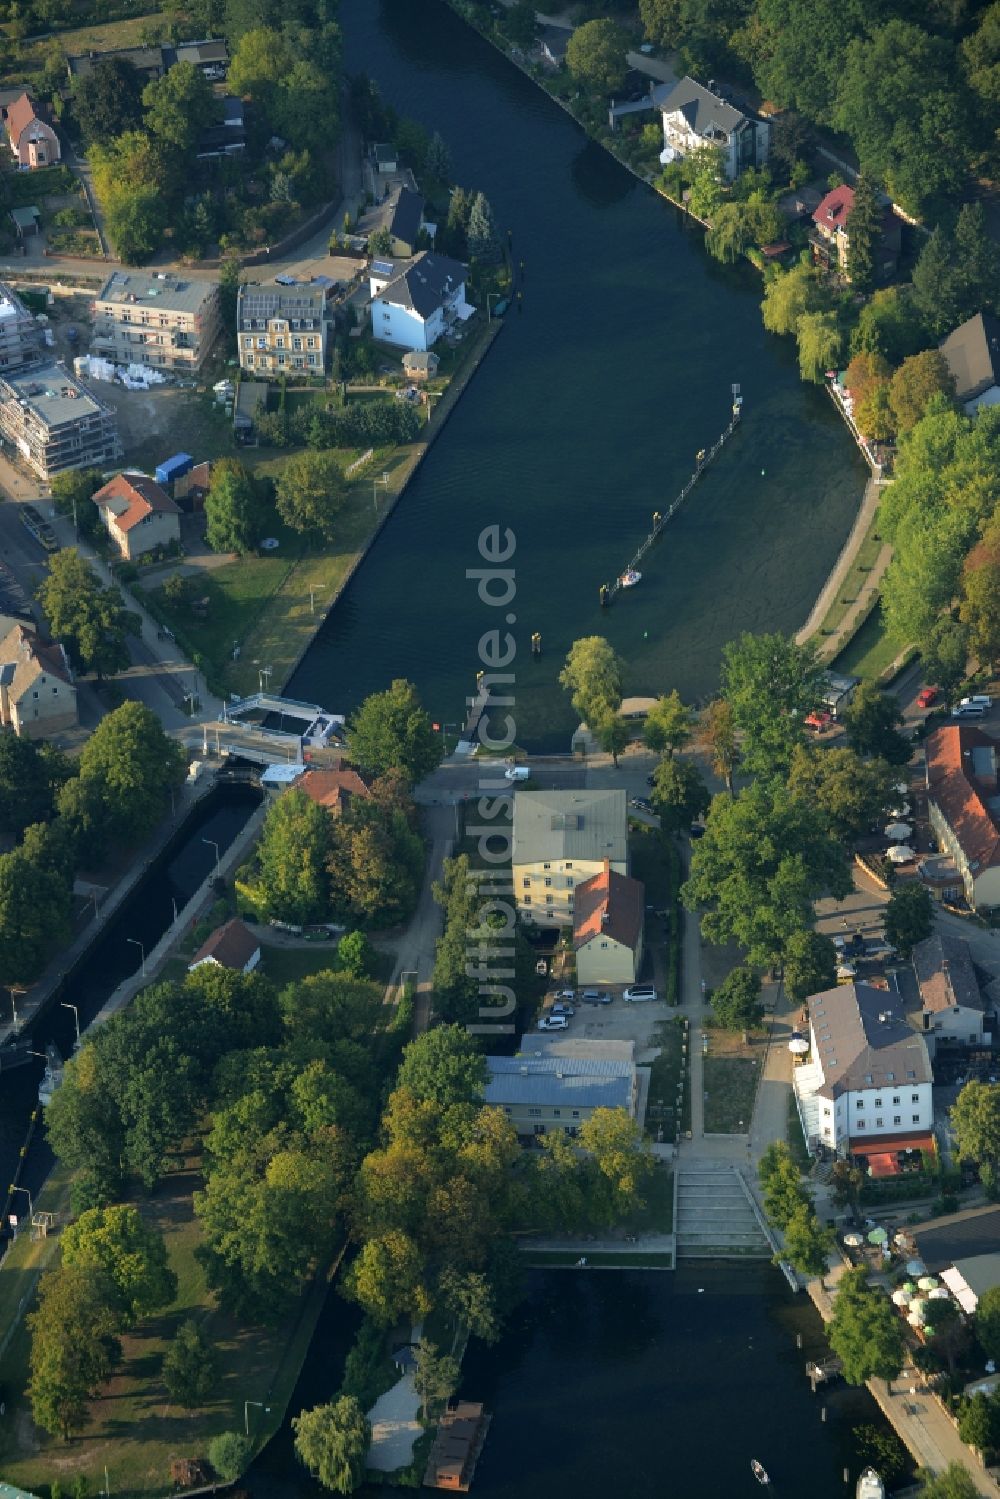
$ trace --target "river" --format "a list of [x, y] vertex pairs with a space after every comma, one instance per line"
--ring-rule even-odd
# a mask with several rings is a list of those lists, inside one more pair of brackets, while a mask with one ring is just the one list
[[[741, 629], [792, 631], [804, 622], [859, 506], [867, 472], [826, 395], [798, 380], [793, 343], [764, 333], [760, 315], [760, 277], [750, 266], [723, 267], [706, 257], [698, 230], [589, 140], [557, 105], [438, 0], [341, 0], [347, 68], [374, 76], [388, 102], [446, 138], [460, 183], [484, 189], [524, 271], [522, 313], [515, 310], [395, 512], [288, 685], [289, 693], [343, 712], [398, 675], [414, 680], [436, 720], [458, 721], [477, 668], [477, 640], [495, 621], [467, 580], [480, 528], [494, 521], [516, 532], [517, 739], [534, 750], [567, 748], [573, 717], [556, 679], [567, 649], [581, 635], [605, 633], [627, 661], [627, 692], [661, 692], [675, 686], [690, 700], [713, 690], [722, 644]], [[734, 381], [745, 395], [745, 421], [642, 566], [644, 580], [606, 612], [598, 607], [598, 586], [619, 573], [648, 528], [652, 512], [665, 509], [689, 477], [697, 450], [711, 445], [727, 423]], [[543, 636], [543, 657], [534, 663], [527, 644], [535, 629]]]

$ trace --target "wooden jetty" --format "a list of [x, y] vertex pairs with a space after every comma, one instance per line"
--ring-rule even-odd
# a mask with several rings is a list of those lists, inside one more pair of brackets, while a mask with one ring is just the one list
[[467, 1493], [471, 1486], [477, 1460], [482, 1450], [492, 1418], [478, 1402], [459, 1401], [455, 1406], [446, 1410], [440, 1421], [429, 1455], [423, 1479], [423, 1486]]
[[710, 465], [739, 424], [741, 419], [743, 400], [737, 384], [732, 389], [733, 399], [730, 422], [709, 450], [700, 450], [697, 456], [695, 470], [677, 497], [664, 513], [655, 512], [652, 528], [634, 555], [616, 576], [612, 584], [603, 584], [599, 593], [602, 606], [609, 606], [623, 587], [622, 578], [638, 570], [638, 564], [658, 538], [667, 524], [677, 512], [704, 472]]
[[831, 1357], [818, 1362], [809, 1361], [806, 1366], [806, 1373], [810, 1381], [814, 1395], [818, 1386], [835, 1379], [842, 1377], [843, 1369], [841, 1360], [835, 1357]]

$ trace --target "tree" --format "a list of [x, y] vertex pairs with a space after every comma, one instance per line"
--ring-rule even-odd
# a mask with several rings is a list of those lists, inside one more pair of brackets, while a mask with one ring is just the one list
[[41, 974], [52, 957], [69, 938], [72, 930], [71, 913], [72, 909], [71, 882], [65, 871], [40, 864], [20, 848], [0, 856], [0, 981], [8, 985], [30, 983]]
[[253, 1450], [253, 1445], [249, 1438], [242, 1433], [232, 1432], [223, 1432], [212, 1438], [208, 1446], [208, 1458], [211, 1466], [220, 1479], [226, 1482], [232, 1482], [239, 1478], [249, 1463]]
[[210, 487], [205, 499], [206, 539], [213, 550], [246, 555], [256, 550], [267, 520], [272, 511], [266, 485], [257, 480], [240, 461], [232, 459], [222, 459], [212, 466]]
[[814, 139], [812, 127], [806, 118], [793, 110], [786, 110], [775, 117], [771, 127], [770, 157], [781, 166], [786, 174], [791, 174], [798, 163], [810, 157]]
[[895, 766], [906, 765], [911, 758], [912, 747], [906, 737], [898, 731], [904, 719], [896, 698], [883, 692], [873, 681], [864, 681], [856, 689], [844, 717], [850, 746], [857, 754], [879, 758]]
[[[1000, 603], [996, 594], [1000, 583], [1000, 524], [993, 520], [988, 526], [983, 536], [966, 557], [962, 571], [962, 593], [958, 618], [965, 629], [966, 656], [970, 649], [983, 664], [991, 664], [1000, 654]], [[963, 656], [963, 670], [958, 680], [965, 676]]]
[[929, 403], [935, 396], [943, 394], [949, 400], [954, 398], [955, 382], [941, 353], [935, 349], [910, 356], [895, 372], [889, 384], [889, 403], [899, 433], [909, 432], [926, 413]]
[[800, 376], [805, 381], [822, 385], [827, 370], [838, 368], [843, 352], [843, 335], [835, 312], [811, 312], [802, 314], [796, 325], [796, 332]]
[[810, 1200], [802, 1184], [801, 1175], [785, 1141], [776, 1141], [767, 1147], [760, 1160], [758, 1167], [758, 1175], [763, 1191], [765, 1210], [769, 1219], [779, 1230], [783, 1231], [802, 1206], [811, 1209]]
[[896, 367], [905, 358], [920, 351], [929, 342], [909, 287], [891, 287], [877, 290], [861, 309], [851, 337], [851, 350], [853, 354], [864, 351], [882, 356], [891, 367]]
[[793, 793], [808, 801], [820, 811], [829, 831], [849, 848], [875, 823], [881, 819], [899, 797], [893, 790], [899, 774], [885, 759], [862, 760], [854, 749], [832, 748], [828, 750], [799, 746], [794, 753], [788, 783]]
[[896, 428], [896, 423], [891, 410], [889, 395], [889, 385], [885, 384], [871, 387], [856, 401], [853, 412], [856, 425], [863, 436], [873, 441], [886, 442], [892, 438]]
[[144, 1222], [137, 1208], [131, 1205], [90, 1208], [62, 1232], [62, 1259], [64, 1264], [102, 1272], [112, 1287], [122, 1326], [130, 1327], [151, 1313], [170, 1304], [177, 1292], [177, 1277], [167, 1264], [166, 1247], [162, 1234]]
[[864, 292], [871, 291], [877, 278], [876, 254], [881, 236], [884, 212], [875, 183], [863, 170], [856, 182], [853, 203], [847, 217], [846, 231], [848, 237], [847, 270], [848, 279], [857, 290]]
[[183, 747], [165, 733], [156, 714], [139, 702], [127, 701], [104, 718], [87, 741], [79, 758], [80, 778], [98, 785], [105, 805], [107, 825], [117, 836], [132, 841], [150, 831], [162, 817], [173, 789], [182, 785], [188, 760]]
[[865, 1175], [861, 1168], [845, 1160], [838, 1160], [832, 1165], [830, 1181], [835, 1205], [841, 1208], [850, 1206], [856, 1219], [861, 1217], [860, 1193], [865, 1181]]
[[344, 1278], [344, 1294], [358, 1303], [377, 1325], [388, 1328], [401, 1315], [421, 1317], [427, 1314], [430, 1303], [424, 1280], [425, 1268], [423, 1256], [412, 1238], [397, 1229], [368, 1238]]
[[795, 334], [800, 320], [804, 315], [817, 311], [821, 306], [823, 294], [817, 274], [811, 266], [799, 264], [787, 271], [776, 271], [766, 279], [762, 310], [764, 326], [770, 332], [781, 335]]
[[392, 234], [387, 226], [382, 225], [369, 236], [368, 243], [368, 253], [372, 256], [386, 256], [392, 253]]
[[125, 641], [126, 617], [121, 595], [116, 588], [102, 586], [93, 570], [73, 547], [57, 551], [49, 560], [49, 570], [38, 590], [38, 596], [53, 635], [65, 643], [73, 660], [84, 670], [93, 670], [99, 679], [123, 669], [130, 663]]
[[566, 50], [566, 66], [574, 77], [604, 94], [613, 94], [621, 88], [627, 71], [626, 54], [629, 45], [627, 36], [619, 25], [610, 19], [598, 19], [586, 23], [575, 30], [569, 39]]
[[609, 1227], [624, 1220], [643, 1205], [642, 1194], [656, 1168], [656, 1161], [635, 1120], [622, 1108], [598, 1108], [580, 1125], [578, 1142], [593, 1168], [586, 1190], [589, 1220]]
[[458, 1362], [453, 1356], [441, 1353], [435, 1345], [422, 1338], [418, 1343], [415, 1350], [416, 1367], [414, 1373], [414, 1387], [421, 1400], [423, 1421], [427, 1421], [431, 1407], [438, 1404], [446, 1404], [458, 1388], [461, 1376]]
[[[451, 179], [453, 169], [451, 155], [446, 143], [440, 133], [435, 131], [431, 137], [428, 147], [425, 166], [428, 175], [446, 185]], [[508, 11], [508, 23], [514, 11]], [[534, 27], [534, 13], [531, 18]]]
[[846, 1271], [841, 1277], [831, 1320], [827, 1326], [827, 1336], [832, 1352], [842, 1360], [844, 1377], [850, 1384], [861, 1385], [874, 1377], [890, 1381], [897, 1377], [902, 1367], [905, 1349], [900, 1320], [886, 1297], [868, 1286], [866, 1269], [859, 1268]]
[[622, 698], [622, 678], [623, 664], [604, 637], [592, 636], [578, 639], [571, 648], [559, 677], [560, 684], [572, 694], [572, 706], [584, 723], [593, 728], [618, 712]]
[[809, 1277], [823, 1276], [828, 1268], [828, 1260], [835, 1247], [834, 1235], [830, 1230], [820, 1225], [815, 1212], [811, 1206], [804, 1203], [795, 1209], [785, 1226], [783, 1233], [783, 1248], [780, 1256], [802, 1275]]
[[951, 331], [963, 320], [964, 306], [963, 272], [955, 260], [954, 245], [943, 228], [937, 225], [925, 241], [911, 275], [911, 293], [913, 305], [931, 337], [937, 339]]
[[961, 269], [964, 293], [964, 304], [961, 309], [963, 318], [987, 310], [996, 313], [1000, 305], [1000, 251], [989, 232], [982, 202], [964, 203], [960, 209], [953, 238], [955, 260]]
[[888, 362], [880, 352], [863, 349], [854, 352], [844, 375], [844, 385], [851, 394], [856, 404], [872, 392], [888, 385], [892, 372]]
[[1000, 1286], [994, 1286], [987, 1289], [979, 1298], [975, 1314], [975, 1333], [981, 1348], [988, 1359], [996, 1360], [1000, 1355]]
[[337, 956], [339, 966], [353, 978], [362, 979], [370, 976], [373, 968], [376, 956], [375, 951], [364, 932], [357, 930], [348, 933], [338, 941]]
[[977, 1162], [984, 1177], [992, 1187], [1000, 1160], [1000, 1085], [971, 1081], [963, 1087], [950, 1111], [950, 1119], [959, 1158]]
[[50, 489], [53, 502], [60, 514], [74, 517], [79, 531], [93, 540], [103, 532], [98, 508], [91, 503], [92, 497], [105, 482], [101, 470], [89, 468], [67, 470], [54, 475], [51, 480]]
[[930, 936], [933, 928], [933, 899], [925, 886], [911, 881], [900, 885], [893, 890], [885, 910], [885, 933], [887, 941], [905, 958], [909, 958], [913, 947]]
[[922, 651], [923, 665], [927, 680], [937, 684], [946, 697], [951, 697], [967, 674], [970, 642], [969, 637], [970, 631], [964, 622], [946, 614], [936, 620], [924, 642]]
[[665, 759], [658, 764], [654, 772], [651, 800], [660, 817], [661, 827], [665, 832], [681, 832], [708, 810], [711, 798], [700, 771], [695, 763], [689, 760]]
[[617, 768], [619, 755], [626, 749], [631, 739], [631, 732], [628, 722], [621, 716], [616, 714], [602, 721], [597, 727], [598, 739], [603, 751], [612, 755], [613, 765]]
[[142, 97], [145, 108], [145, 127], [152, 135], [177, 152], [187, 155], [193, 151], [204, 128], [211, 123], [214, 111], [214, 100], [211, 86], [200, 69], [190, 62], [177, 62], [160, 77], [149, 82], [144, 89]]
[[388, 690], [367, 697], [348, 725], [348, 752], [352, 760], [374, 774], [383, 775], [390, 771], [402, 771], [414, 783], [421, 781], [435, 770], [442, 760], [443, 748], [440, 736], [435, 733], [430, 717], [422, 707], [416, 688], [404, 679], [395, 679]]
[[331, 1404], [317, 1406], [292, 1418], [295, 1453], [299, 1460], [324, 1487], [338, 1494], [351, 1494], [364, 1480], [365, 1459], [371, 1439], [371, 1428], [359, 1401], [351, 1395], [344, 1395]]
[[132, 63], [122, 58], [112, 56], [98, 58], [88, 73], [74, 79], [73, 92], [73, 112], [86, 142], [90, 144], [108, 141], [138, 127], [142, 118], [141, 102], [142, 90], [141, 76]]
[[855, 1452], [861, 1465], [872, 1467], [889, 1487], [894, 1487], [897, 1481], [905, 1476], [909, 1467], [908, 1452], [892, 1429], [866, 1425], [854, 1428]]
[[339, 463], [332, 452], [306, 451], [292, 455], [283, 467], [275, 484], [276, 506], [280, 518], [293, 529], [305, 533], [314, 533], [328, 543], [335, 536], [335, 518], [346, 502], [347, 493]]
[[697, 732], [697, 745], [710, 756], [713, 773], [723, 780], [730, 795], [734, 795], [734, 776], [739, 760], [735, 723], [731, 704], [724, 698], [718, 698], [710, 702], [700, 715]]
[[68, 1440], [71, 1434], [85, 1427], [88, 1417], [88, 1403], [107, 1379], [120, 1356], [113, 1294], [103, 1274], [80, 1266], [61, 1265], [45, 1272], [38, 1283], [38, 1308], [26, 1318], [31, 1338], [29, 1393], [34, 1421], [41, 1427]]
[[486, 1064], [473, 1039], [460, 1025], [444, 1025], [424, 1033], [405, 1047], [396, 1082], [397, 1089], [407, 1089], [416, 1100], [433, 1101], [441, 1109], [459, 1103], [475, 1103], [480, 1102], [487, 1075]]
[[721, 687], [723, 697], [729, 702], [735, 727], [743, 732], [742, 758], [748, 770], [758, 773], [783, 772], [789, 768], [794, 747], [804, 739], [803, 718], [818, 705], [821, 693], [821, 671], [812, 645], [800, 645], [778, 634], [755, 635], [746, 633], [723, 647]]
[[670, 693], [659, 697], [646, 716], [643, 735], [646, 746], [655, 753], [670, 757], [687, 743], [692, 733], [693, 711], [683, 703], [677, 690], [673, 689]]
[[266, 816], [258, 850], [261, 889], [268, 917], [299, 925], [321, 920], [329, 913], [330, 895], [326, 866], [332, 838], [331, 820], [328, 811], [300, 790], [293, 788], [271, 805]]
[[688, 206], [692, 214], [703, 220], [713, 221], [723, 201], [724, 177], [720, 150], [714, 145], [704, 145], [694, 151], [685, 159], [684, 172], [691, 182], [688, 197]]
[[453, 1267], [446, 1267], [439, 1278], [439, 1292], [456, 1323], [451, 1352], [454, 1354], [465, 1330], [492, 1345], [499, 1336], [500, 1324], [494, 1292], [486, 1276], [474, 1271], [463, 1272]]
[[974, 1479], [965, 1467], [956, 1462], [951, 1462], [943, 1473], [938, 1475], [922, 1474], [922, 1480], [918, 1499], [976, 1499], [980, 1491]]
[[59, 756], [46, 752], [45, 746], [10, 732], [5, 732], [0, 735], [0, 829], [7, 833], [20, 834], [29, 825], [52, 815], [56, 777], [61, 775]]
[[488, 266], [498, 265], [502, 258], [502, 250], [491, 207], [488, 200], [482, 192], [478, 192], [472, 202], [466, 225], [466, 238], [469, 255], [483, 265]]
[[219, 1365], [216, 1351], [195, 1321], [189, 1318], [179, 1325], [163, 1359], [163, 1378], [171, 1400], [189, 1410], [203, 1405], [210, 1397], [218, 1379]]
[[737, 967], [731, 970], [711, 995], [711, 1004], [716, 1023], [724, 1029], [734, 1031], [746, 1031], [758, 1025], [762, 1017], [760, 998], [761, 985], [759, 975], [750, 968]]
[[791, 935], [786, 944], [784, 971], [785, 986], [791, 998], [797, 1001], [804, 1000], [810, 996], [834, 988], [836, 981], [837, 953], [833, 943], [828, 937], [811, 929], [805, 929]]
[[979, 1392], [963, 1400], [959, 1409], [958, 1430], [961, 1440], [978, 1451], [984, 1459], [1000, 1444], [1000, 1403], [995, 1396]]

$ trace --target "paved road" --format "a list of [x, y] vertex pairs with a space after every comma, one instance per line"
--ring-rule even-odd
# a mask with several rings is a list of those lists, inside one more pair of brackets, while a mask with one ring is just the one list
[[436, 942], [442, 931], [442, 913], [433, 898], [432, 885], [441, 879], [443, 863], [453, 853], [455, 832], [455, 814], [451, 806], [428, 806], [425, 814], [427, 831], [431, 841], [424, 882], [416, 910], [397, 947], [396, 962], [386, 990], [386, 1003], [396, 1003], [403, 983], [415, 984], [415, 1030], [418, 1035], [427, 1029], [431, 1019], [431, 979], [434, 963]]

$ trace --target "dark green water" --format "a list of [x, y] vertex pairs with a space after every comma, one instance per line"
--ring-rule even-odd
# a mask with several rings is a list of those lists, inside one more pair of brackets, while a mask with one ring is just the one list
[[[713, 689], [722, 643], [740, 630], [793, 629], [803, 622], [850, 526], [866, 480], [863, 466], [825, 394], [798, 382], [792, 343], [765, 334], [760, 321], [760, 278], [749, 268], [723, 268], [706, 258], [697, 232], [583, 135], [563, 111], [437, 0], [341, 0], [348, 69], [370, 73], [397, 109], [442, 132], [452, 152], [458, 181], [484, 188], [525, 269], [522, 315], [514, 313], [359, 573], [289, 684], [289, 692], [341, 712], [400, 674], [415, 680], [436, 718], [457, 720], [477, 669], [477, 640], [496, 620], [465, 579], [481, 526], [495, 522], [517, 533], [517, 738], [535, 748], [566, 747], [573, 717], [555, 680], [567, 648], [577, 636], [605, 632], [629, 663], [628, 691], [659, 692], [675, 685], [692, 700]], [[651, 513], [668, 505], [690, 474], [696, 450], [711, 444], [727, 422], [731, 383], [740, 382], [746, 402], [744, 423], [643, 567], [643, 583], [603, 614], [597, 588], [621, 569], [648, 528]], [[527, 644], [532, 630], [543, 632], [544, 659], [533, 664]]]

